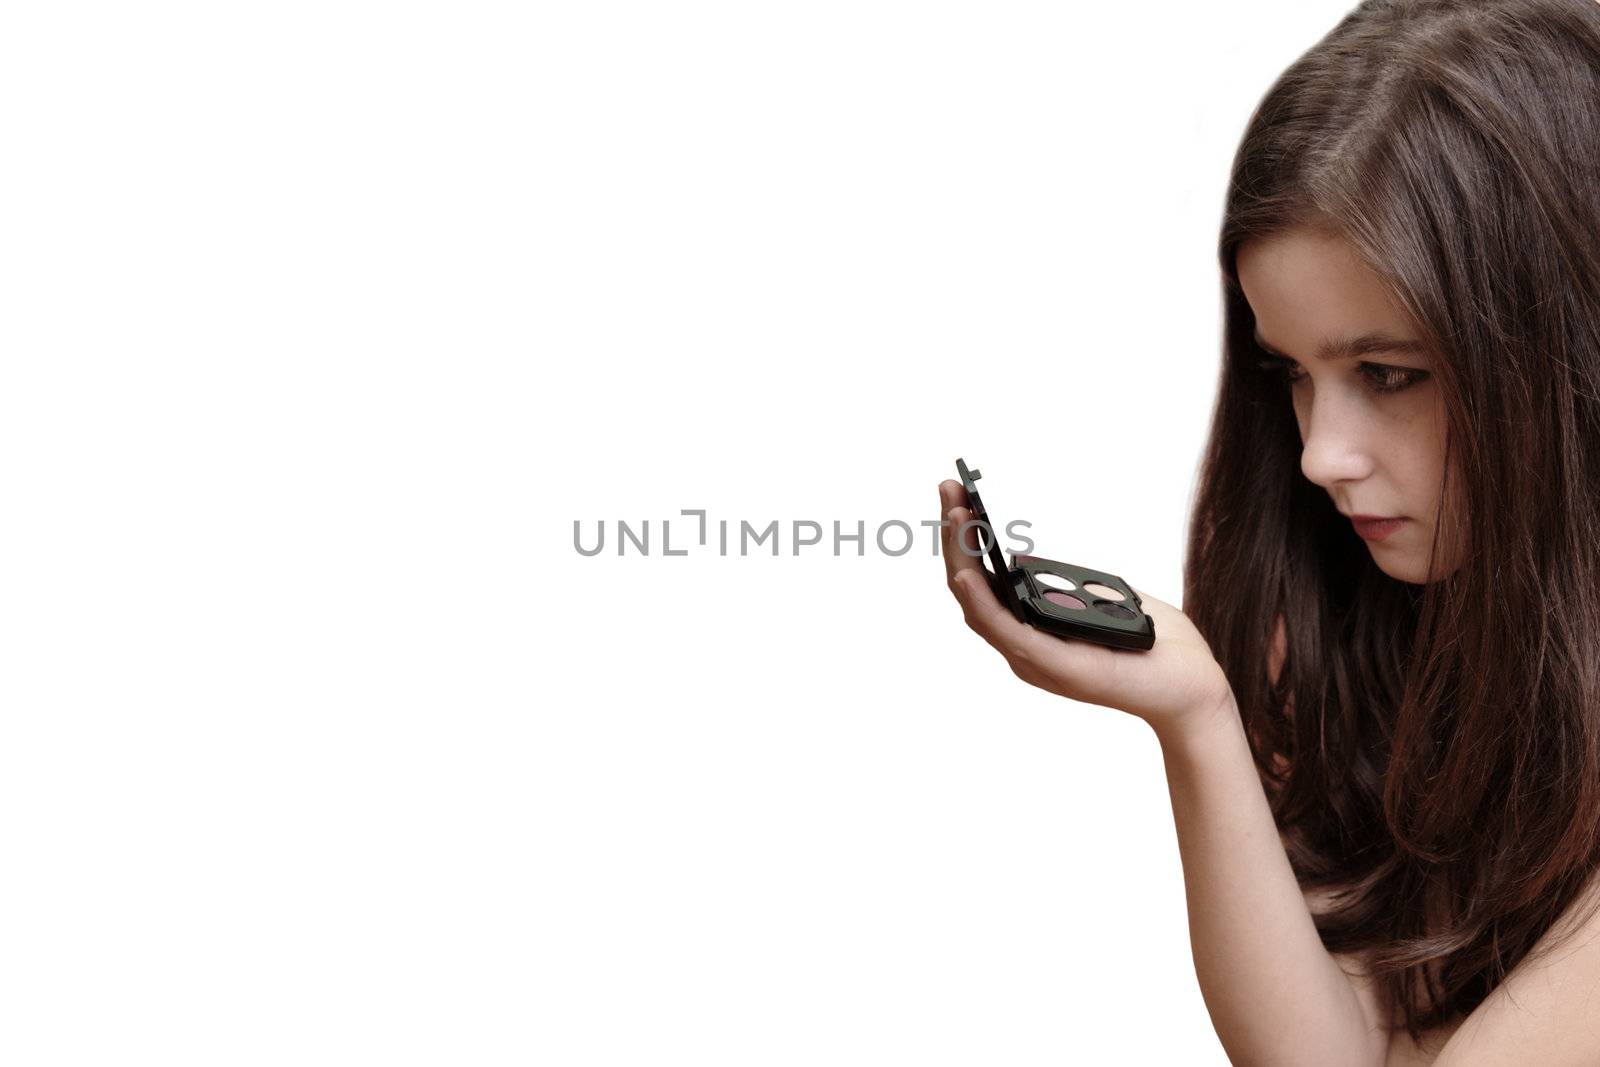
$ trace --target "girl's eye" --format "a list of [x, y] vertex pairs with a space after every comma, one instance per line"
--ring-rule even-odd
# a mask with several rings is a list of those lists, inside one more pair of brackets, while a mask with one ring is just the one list
[[[1429, 372], [1424, 370], [1369, 363], [1361, 363], [1360, 367], [1372, 391], [1378, 394], [1392, 394], [1416, 385], [1430, 376]], [[1257, 363], [1258, 368], [1293, 385], [1304, 377], [1304, 372], [1291, 360], [1276, 356], [1267, 356]]]

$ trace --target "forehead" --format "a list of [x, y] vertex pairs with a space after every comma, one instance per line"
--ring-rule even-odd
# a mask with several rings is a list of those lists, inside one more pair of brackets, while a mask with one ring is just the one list
[[1326, 337], [1355, 331], [1388, 330], [1404, 334], [1411, 324], [1377, 273], [1368, 268], [1350, 244], [1338, 236], [1310, 228], [1297, 228], [1278, 235], [1248, 239], [1238, 249], [1236, 260], [1238, 277], [1261, 334], [1280, 345], [1297, 349], [1313, 347]]

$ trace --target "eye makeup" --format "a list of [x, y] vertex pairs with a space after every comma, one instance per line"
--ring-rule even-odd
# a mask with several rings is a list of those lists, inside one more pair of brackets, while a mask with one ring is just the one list
[[1014, 555], [1007, 565], [975, 483], [982, 475], [957, 458], [957, 466], [979, 534], [994, 570], [984, 568], [992, 588], [1018, 621], [1062, 637], [1077, 638], [1123, 649], [1149, 650], [1156, 638], [1152, 618], [1140, 610], [1141, 598], [1117, 575], [1029, 555]]
[[[1390, 394], [1403, 391], [1427, 379], [1431, 373], [1425, 370], [1386, 364], [1363, 363], [1358, 368], [1372, 391], [1379, 394]], [[1306, 376], [1293, 361], [1268, 351], [1256, 364], [1258, 369], [1292, 386]]]

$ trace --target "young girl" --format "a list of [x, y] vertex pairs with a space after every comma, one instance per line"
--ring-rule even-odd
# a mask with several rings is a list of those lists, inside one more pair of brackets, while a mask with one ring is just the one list
[[1600, 4], [1592, 0], [1367, 0], [1281, 76], [1255, 110], [1233, 165], [1219, 247], [1225, 294], [1223, 368], [1189, 536], [1183, 612], [1138, 590], [1159, 634], [1153, 650], [1135, 653], [1055, 637], [1015, 622], [991, 592], [972, 536], [955, 540], [969, 513], [959, 482], [941, 484], [949, 581], [968, 621], [1027, 682], [1073, 699], [1123, 709], [1150, 723], [1162, 748], [1183, 863], [1194, 961], [1205, 1001], [1226, 1051], [1237, 1064], [1600, 1064], [1600, 227]]

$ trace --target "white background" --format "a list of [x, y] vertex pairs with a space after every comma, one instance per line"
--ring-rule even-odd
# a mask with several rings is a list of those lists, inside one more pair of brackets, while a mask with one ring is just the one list
[[[0, 1058], [10, 1064], [1223, 1064], [1190, 963], [1182, 879], [1158, 746], [1140, 721], [1028, 688], [962, 622], [925, 529], [908, 555], [884, 556], [869, 539], [881, 522], [931, 519], [958, 454], [980, 469], [996, 519], [1027, 518], [1041, 554], [1108, 570], [1176, 604], [1193, 485], [1221, 351], [1216, 239], [1228, 167], [1249, 113], [1278, 72], [1334, 25], [1349, 4], [950, 5], [949, 3], [30, 5], [9, 11], [0, 38], [3, 384], [0, 389], [3, 742], [0, 746]], [[660, 555], [661, 522], [685, 508], [783, 530], [782, 556]], [[616, 556], [616, 520], [652, 525], [651, 556]], [[573, 522], [609, 524], [606, 553], [587, 559], [573, 549]], [[866, 555], [831, 555], [831, 522], [868, 527]], [[830, 540], [792, 556], [791, 521], [822, 522]]]

